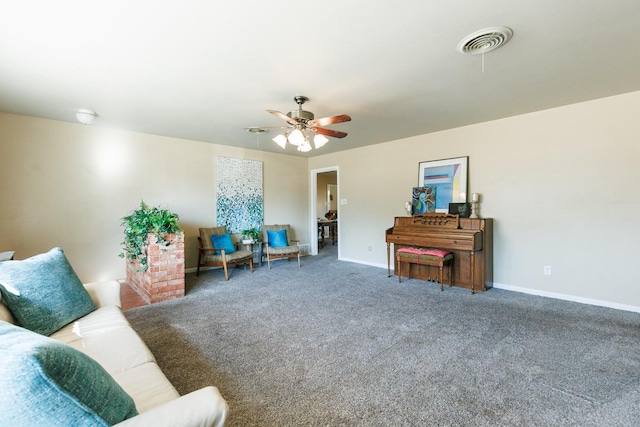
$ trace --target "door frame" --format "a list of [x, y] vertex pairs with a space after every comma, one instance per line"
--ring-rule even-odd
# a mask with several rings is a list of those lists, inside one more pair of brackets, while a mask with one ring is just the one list
[[[310, 255], [318, 255], [318, 241], [317, 210], [317, 200], [318, 196], [317, 191], [317, 178], [318, 174], [336, 171], [337, 199], [337, 208], [338, 220], [340, 217], [340, 175], [338, 166], [333, 166], [317, 169], [312, 169], [310, 172], [310, 221], [309, 225], [311, 241]], [[342, 227], [338, 226], [338, 260], [341, 256], [340, 244], [341, 240], [340, 236]]]

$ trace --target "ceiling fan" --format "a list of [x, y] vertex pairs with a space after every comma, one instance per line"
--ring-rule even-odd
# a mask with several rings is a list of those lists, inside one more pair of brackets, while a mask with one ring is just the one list
[[[278, 135], [272, 140], [284, 149], [287, 142], [297, 147], [298, 151], [305, 152], [312, 150], [309, 140], [310, 134], [314, 134], [313, 140], [316, 149], [321, 147], [328, 142], [326, 136], [338, 138], [343, 138], [348, 135], [345, 132], [324, 128], [324, 126], [350, 121], [351, 117], [345, 114], [337, 115], [316, 119], [313, 113], [302, 109], [302, 105], [309, 99], [305, 96], [295, 96], [294, 100], [298, 105], [298, 109], [291, 111], [286, 114], [273, 110], [266, 111], [286, 121], [290, 126], [275, 127], [277, 128], [290, 129]], [[249, 131], [256, 132], [254, 129], [267, 129], [266, 128], [248, 128]]]

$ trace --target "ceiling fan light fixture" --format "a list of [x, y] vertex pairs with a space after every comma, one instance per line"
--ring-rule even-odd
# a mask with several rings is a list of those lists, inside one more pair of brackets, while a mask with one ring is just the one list
[[312, 148], [310, 144], [306, 139], [303, 143], [298, 146], [297, 150], [301, 152], [308, 152], [312, 150]]
[[287, 141], [287, 137], [283, 134], [280, 134], [278, 135], [272, 139], [274, 142], [282, 148], [284, 149], [286, 145]]
[[304, 135], [300, 129], [296, 129], [288, 136], [289, 143], [296, 146], [300, 146], [301, 144], [305, 143], [306, 139]]
[[325, 145], [329, 140], [325, 136], [320, 134], [316, 134], [314, 137], [314, 144], [316, 149], [318, 149]]
[[[272, 140], [282, 148], [285, 149], [287, 143], [297, 147], [298, 152], [308, 152], [312, 150], [311, 137], [313, 135], [313, 145], [317, 149], [325, 145], [329, 140], [326, 136], [337, 138], [343, 138], [347, 136], [346, 132], [339, 131], [325, 128], [325, 126], [351, 121], [351, 117], [346, 114], [342, 114], [315, 119], [314, 113], [302, 109], [302, 105], [309, 99], [305, 96], [297, 96], [293, 99], [298, 105], [298, 109], [289, 112], [285, 114], [275, 110], [267, 110], [267, 112], [287, 122], [288, 126], [271, 126], [274, 128], [284, 128], [288, 130], [282, 134], [276, 136]], [[251, 132], [256, 132], [264, 128], [246, 128]]]

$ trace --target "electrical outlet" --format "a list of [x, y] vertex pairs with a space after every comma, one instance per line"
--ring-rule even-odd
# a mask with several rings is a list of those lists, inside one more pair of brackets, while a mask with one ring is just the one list
[[551, 266], [544, 266], [544, 275], [551, 275]]
[[368, 246], [368, 251], [371, 252], [372, 250], [372, 246]]
[[340, 200], [340, 205], [347, 205], [347, 199], [345, 198], [341, 199]]

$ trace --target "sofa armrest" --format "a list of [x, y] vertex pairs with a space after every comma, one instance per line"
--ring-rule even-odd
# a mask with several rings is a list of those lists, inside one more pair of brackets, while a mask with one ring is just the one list
[[121, 286], [116, 280], [107, 280], [109, 281], [96, 282], [84, 284], [84, 285], [97, 307], [114, 306], [121, 307], [120, 290]]
[[163, 404], [143, 413], [115, 425], [119, 427], [146, 427], [150, 426], [159, 427], [165, 426], [178, 427], [223, 427], [227, 416], [228, 406], [216, 387], [208, 386]]

